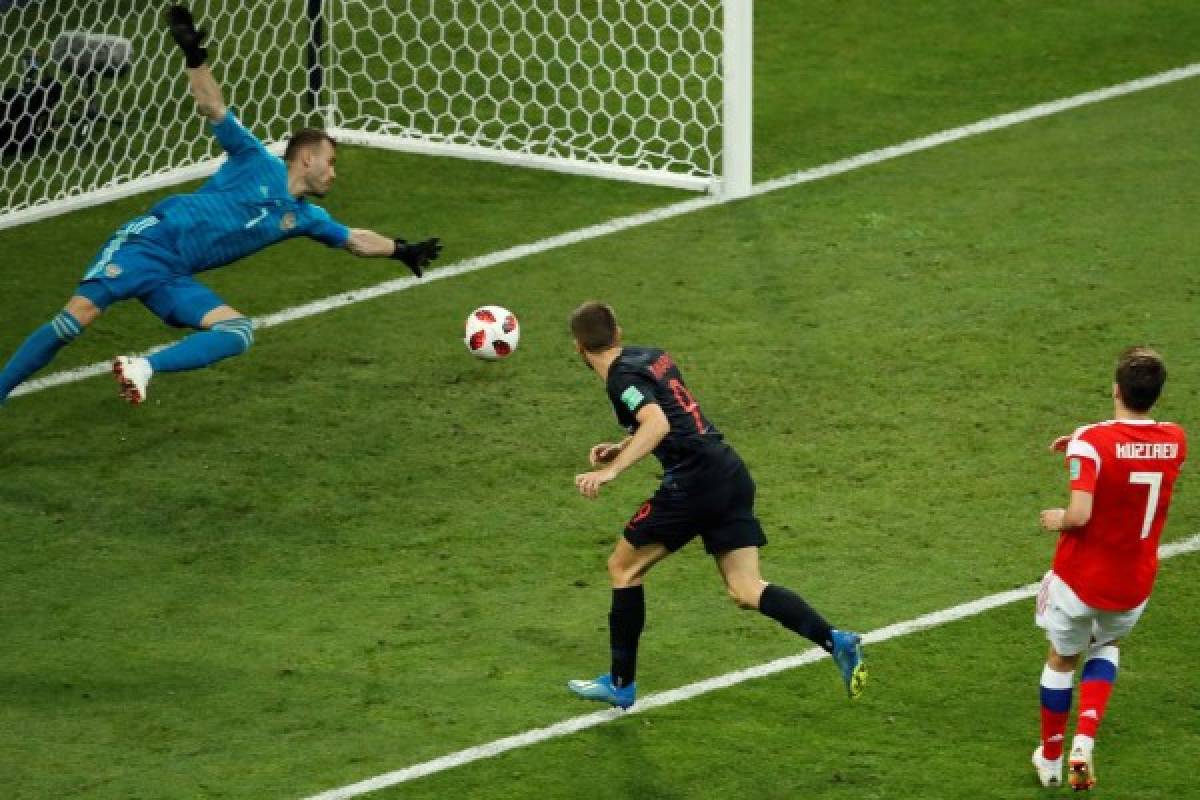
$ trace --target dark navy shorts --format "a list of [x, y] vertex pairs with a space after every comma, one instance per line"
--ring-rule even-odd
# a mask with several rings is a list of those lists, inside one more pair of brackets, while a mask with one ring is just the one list
[[657, 542], [673, 552], [681, 548], [697, 535], [701, 537], [707, 554], [717, 555], [744, 547], [760, 547], [768, 544], [760, 523], [754, 513], [755, 483], [743, 463], [734, 470], [719, 477], [684, 483], [667, 478], [652, 497], [643, 504], [625, 526], [624, 537], [634, 548]]

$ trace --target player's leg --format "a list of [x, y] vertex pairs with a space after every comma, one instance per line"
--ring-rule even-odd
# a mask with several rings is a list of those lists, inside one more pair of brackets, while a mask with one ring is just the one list
[[146, 358], [123, 356], [114, 359], [113, 371], [121, 387], [122, 396], [131, 403], [139, 404], [145, 400], [149, 381], [155, 373], [194, 370], [243, 353], [253, 344], [254, 338], [252, 321], [228, 305], [212, 291], [188, 276], [174, 280], [142, 298], [143, 305], [172, 326], [197, 328], [197, 332]]
[[1041, 676], [1039, 690], [1041, 730], [1041, 742], [1033, 755], [1033, 763], [1039, 779], [1043, 786], [1059, 786], [1062, 782], [1063, 748], [1066, 727], [1072, 702], [1074, 674], [1078, 656], [1072, 655], [1061, 655], [1052, 643]]
[[620, 539], [607, 564], [612, 590], [612, 598], [609, 620], [610, 629], [611, 673], [614, 685], [618, 687], [633, 684], [635, 680], [638, 646], [645, 619], [644, 577], [653, 566], [671, 553], [663, 544], [651, 543], [636, 548], [624, 539]]
[[756, 610], [819, 646], [831, 654], [842, 675], [849, 695], [853, 698], [859, 697], [866, 686], [867, 673], [861, 650], [861, 637], [854, 633], [833, 628], [821, 614], [814, 609], [800, 596], [786, 587], [765, 582], [761, 576], [758, 546], [746, 546], [713, 555], [730, 598], [742, 609]]
[[[193, 370], [205, 367], [224, 359], [244, 353], [254, 342], [252, 321], [240, 312], [222, 303], [200, 315], [198, 320], [183, 323], [200, 329], [171, 346], [152, 355], [148, 359], [154, 372], [172, 372]], [[177, 319], [189, 319], [177, 310]], [[203, 294], [212, 294], [206, 288]]]
[[609, 622], [611, 664], [609, 672], [591, 680], [571, 680], [567, 687], [579, 697], [605, 702], [624, 708], [631, 706], [636, 698], [636, 676], [638, 647], [645, 620], [644, 577], [655, 564], [670, 555], [671, 551], [662, 543], [652, 542], [636, 547], [623, 537], [617, 544], [607, 563], [612, 592]]
[[1073, 789], [1080, 790], [1090, 790], [1096, 783], [1094, 760], [1094, 741], [1115, 682], [1119, 660], [1118, 642], [1114, 640], [1101, 645], [1093, 643], [1088, 647], [1080, 677], [1079, 698], [1076, 729], [1068, 760], [1068, 780]]
[[742, 464], [735, 472], [705, 495], [710, 523], [701, 535], [707, 552], [713, 556], [731, 598], [743, 609], [754, 609], [821, 647], [831, 654], [851, 698], [858, 698], [865, 687], [867, 675], [859, 634], [848, 631], [835, 629], [798, 594], [781, 585], [768, 583], [762, 579], [759, 560], [759, 548], [767, 544], [767, 539], [754, 512], [755, 484], [747, 469]]
[[611, 663], [610, 671], [593, 680], [575, 680], [568, 682], [568, 688], [579, 696], [626, 708], [633, 704], [636, 696], [636, 673], [638, 648], [645, 617], [644, 577], [653, 566], [692, 539], [691, 509], [686, 497], [661, 487], [653, 497], [641, 505], [625, 526], [622, 535], [608, 560], [607, 567], [612, 588], [612, 603], [609, 616]]
[[1114, 612], [1091, 609], [1091, 639], [1084, 654], [1084, 664], [1080, 675], [1079, 698], [1076, 730], [1068, 760], [1069, 782], [1075, 789], [1091, 789], [1096, 783], [1094, 752], [1095, 740], [1117, 677], [1119, 662], [1119, 642], [1132, 631], [1146, 607], [1146, 602], [1127, 611]]
[[1092, 644], [1087, 651], [1080, 677], [1080, 696], [1076, 737], [1085, 736], [1091, 744], [1105, 715], [1107, 705], [1117, 677], [1119, 662], [1119, 642], [1115, 640], [1104, 645]]
[[86, 268], [81, 282], [63, 310], [29, 337], [0, 373], [0, 404], [18, 384], [50, 362], [61, 348], [71, 342], [105, 310], [113, 303], [148, 292], [162, 281], [167, 273], [161, 259], [145, 245], [142, 235], [159, 223], [156, 217], [145, 216], [134, 219], [120, 228], [106, 242]]
[[1090, 637], [1091, 621], [1086, 608], [1062, 581], [1053, 572], [1047, 572], [1036, 600], [1035, 623], [1045, 630], [1050, 645], [1039, 683], [1040, 721], [1040, 744], [1034, 751], [1032, 761], [1042, 786], [1062, 786], [1063, 753], [1066, 728], [1073, 697], [1074, 675], [1079, 653], [1085, 648]]
[[51, 362], [59, 350], [74, 341], [102, 313], [103, 308], [87, 297], [77, 294], [70, 298], [63, 309], [54, 317], [31, 333], [9, 360], [0, 373], [0, 405], [4, 404], [11, 392], [21, 383]]

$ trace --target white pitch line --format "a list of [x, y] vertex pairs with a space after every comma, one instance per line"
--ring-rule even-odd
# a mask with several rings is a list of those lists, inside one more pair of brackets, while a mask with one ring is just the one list
[[[470, 259], [430, 271], [421, 282], [412, 277], [397, 279], [336, 295], [254, 319], [257, 328], [267, 328], [334, 310], [346, 306], [406, 290], [418, 285], [481, 270], [520, 259], [731, 202], [724, 198], [704, 196], [590, 226]], [[1190, 65], [1097, 90], [1032, 106], [1022, 110], [1004, 114], [791, 174], [755, 185], [747, 197], [753, 197], [834, 176], [971, 137], [995, 131], [1099, 102], [1180, 81], [1200, 75], [1200, 63]], [[55, 373], [22, 384], [11, 395], [19, 396], [78, 381], [110, 371], [109, 361]], [[152, 352], [168, 345], [160, 345], [147, 352]]]
[[[346, 800], [433, 774], [597, 726], [626, 716], [685, 701], [711, 692], [813, 663], [829, 657], [822, 649], [814, 648], [807, 651], [644, 697], [626, 713], [614, 708], [568, 719], [547, 727], [535, 729], [449, 754], [441, 757], [311, 796], [305, 800]], [[970, 617], [1035, 596], [1040, 586], [1040, 582], [996, 594], [880, 628], [864, 635], [864, 643], [874, 644], [926, 630]], [[1200, 532], [1189, 538], [1160, 546], [1158, 555], [1163, 559], [1200, 550]]]

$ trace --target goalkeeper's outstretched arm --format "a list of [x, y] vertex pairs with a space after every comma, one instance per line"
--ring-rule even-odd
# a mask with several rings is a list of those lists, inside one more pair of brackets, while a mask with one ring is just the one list
[[221, 91], [206, 63], [209, 51], [203, 46], [208, 31], [197, 29], [191, 11], [182, 5], [171, 5], [166, 12], [166, 21], [170, 34], [185, 57], [190, 91], [197, 104], [198, 112], [214, 124], [222, 122], [226, 115], [226, 108]]
[[346, 244], [346, 250], [356, 256], [369, 258], [376, 257], [388, 257], [392, 256], [396, 248], [394, 240], [367, 229], [351, 229], [349, 238]]
[[227, 111], [220, 88], [207, 65], [202, 65], [195, 68], [186, 69], [190, 91], [196, 102], [198, 112], [214, 124], [218, 124], [224, 120]]
[[350, 235], [345, 246], [348, 251], [357, 256], [364, 257], [388, 257], [397, 259], [406, 264], [417, 277], [421, 277], [425, 267], [432, 263], [440, 254], [442, 247], [439, 238], [433, 238], [411, 244], [403, 239], [393, 239], [366, 229], [350, 229]]

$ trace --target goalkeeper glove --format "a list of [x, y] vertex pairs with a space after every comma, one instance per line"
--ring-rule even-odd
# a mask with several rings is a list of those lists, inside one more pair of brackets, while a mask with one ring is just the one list
[[408, 266], [417, 277], [422, 277], [424, 268], [439, 256], [442, 248], [439, 238], [434, 237], [423, 241], [410, 244], [405, 239], [395, 238], [395, 249], [391, 257], [401, 261]]
[[207, 35], [207, 31], [196, 29], [195, 24], [191, 11], [182, 5], [171, 5], [166, 12], [166, 19], [170, 33], [176, 43], [184, 53], [187, 68], [197, 68], [206, 62], [208, 54], [207, 49], [201, 46]]

